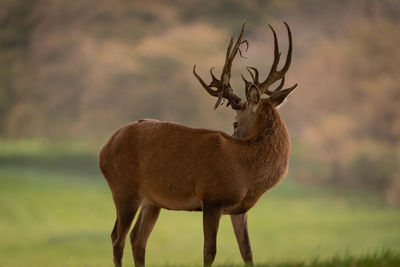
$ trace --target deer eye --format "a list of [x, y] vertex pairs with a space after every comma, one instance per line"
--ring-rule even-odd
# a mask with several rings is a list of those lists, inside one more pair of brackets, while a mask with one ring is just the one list
[[238, 122], [234, 122], [233, 125], [234, 129], [238, 128]]

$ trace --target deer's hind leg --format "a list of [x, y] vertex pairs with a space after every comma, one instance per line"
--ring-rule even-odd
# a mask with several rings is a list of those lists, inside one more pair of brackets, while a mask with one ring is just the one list
[[126, 236], [129, 230], [135, 215], [141, 203], [141, 198], [135, 194], [131, 193], [127, 194], [120, 198], [114, 196], [114, 200], [116, 208], [117, 214], [117, 218], [114, 225], [111, 235], [112, 244], [113, 248], [114, 264], [117, 267], [121, 266], [122, 262], [123, 252], [125, 244]]
[[145, 253], [147, 241], [151, 233], [158, 218], [160, 212], [160, 208], [147, 202], [144, 202], [141, 208], [140, 214], [130, 235], [131, 242], [133, 255], [135, 264], [136, 267], [141, 267], [145, 266]]

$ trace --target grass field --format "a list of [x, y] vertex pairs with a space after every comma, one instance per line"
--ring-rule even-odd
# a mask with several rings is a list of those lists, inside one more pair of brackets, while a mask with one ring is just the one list
[[[104, 179], [97, 170], [96, 156], [92, 149], [79, 145], [68, 144], [48, 146], [42, 143], [0, 143], [0, 266], [112, 266], [112, 250], [109, 236], [115, 219], [115, 213], [110, 192]], [[302, 185], [294, 182], [295, 173], [289, 172], [287, 179], [265, 195], [249, 213], [249, 227], [255, 263], [260, 266], [400, 266], [400, 209], [386, 207], [375, 194], [318, 186]], [[201, 213], [163, 211], [149, 240], [146, 261], [149, 266], [200, 266], [202, 261], [202, 234]], [[221, 266], [242, 265], [229, 217], [223, 216], [219, 232], [216, 264]], [[127, 242], [124, 260], [125, 266], [133, 266], [129, 242]]]

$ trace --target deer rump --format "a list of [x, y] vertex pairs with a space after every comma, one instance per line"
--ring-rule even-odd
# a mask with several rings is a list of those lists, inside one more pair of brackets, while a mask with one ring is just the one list
[[[141, 120], [122, 127], [110, 138], [100, 153], [100, 167], [110, 187], [114, 197], [139, 195], [143, 198], [162, 208], [174, 210], [201, 211], [204, 203], [222, 206], [224, 214], [233, 214], [245, 212], [253, 206], [265, 189], [259, 194], [251, 188], [253, 183], [257, 181], [257, 177], [246, 179], [248, 175], [248, 159], [244, 157], [243, 145], [236, 139], [220, 131], [205, 129], [197, 129], [176, 123], [151, 120]], [[271, 186], [277, 182], [272, 181]]]

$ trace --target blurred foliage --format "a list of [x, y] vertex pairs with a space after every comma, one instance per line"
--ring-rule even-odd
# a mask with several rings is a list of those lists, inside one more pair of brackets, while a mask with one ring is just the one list
[[393, 204], [400, 201], [400, 67], [400, 36], [398, 32], [400, 24], [400, 2], [395, 0], [338, 0], [205, 1], [133, 1], [1, 0], [0, 5], [0, 137], [8, 139], [45, 138], [59, 141], [77, 139], [99, 144], [121, 125], [143, 117], [175, 121], [197, 127], [215, 128], [230, 132], [234, 113], [229, 109], [212, 110], [214, 99], [203, 91], [190, 72], [195, 63], [202, 76], [208, 75], [207, 68], [215, 65], [217, 71], [222, 67], [224, 54], [230, 35], [238, 31], [241, 23], [248, 19], [246, 37], [251, 44], [245, 59], [236, 58], [232, 79], [235, 90], [243, 96], [240, 74], [247, 65], [258, 66], [264, 75], [272, 59], [271, 34], [265, 30], [268, 23], [276, 26], [283, 52], [287, 50], [286, 38], [282, 21], [287, 21], [291, 25], [294, 37], [294, 56], [291, 69], [286, 77], [288, 85], [298, 81], [299, 86], [290, 98], [290, 103], [280, 109], [294, 141], [291, 172], [300, 180], [313, 183], [327, 183], [368, 188], [379, 191]]
[[45, 170], [76, 175], [84, 175], [89, 176], [95, 174], [100, 176], [100, 172], [98, 168], [97, 153], [93, 146], [88, 145], [87, 143], [74, 141], [75, 142], [63, 142], [61, 143], [49, 142], [45, 140], [35, 139], [37, 140], [21, 140], [17, 142], [12, 142], [0, 140], [0, 168], [9, 168], [26, 169], [35, 172]]

